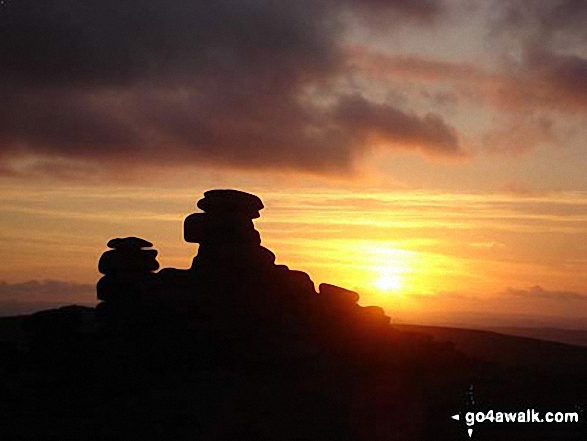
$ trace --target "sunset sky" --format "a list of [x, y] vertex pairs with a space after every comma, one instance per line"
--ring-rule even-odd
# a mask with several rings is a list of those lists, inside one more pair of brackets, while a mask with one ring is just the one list
[[262, 0], [78, 1], [5, 0], [0, 11], [0, 316], [71, 303], [94, 304], [98, 258], [110, 237], [141, 236], [153, 242], [163, 267], [188, 268], [198, 247], [182, 240], [182, 223], [204, 191], [213, 188], [235, 188], [259, 195], [267, 206], [256, 223], [265, 245], [277, 254], [277, 262], [308, 272], [316, 284], [326, 281], [361, 292], [361, 304], [380, 304], [395, 321], [483, 326], [506, 325], [587, 328], [587, 2], [575, 0], [304, 0], [292, 2]]

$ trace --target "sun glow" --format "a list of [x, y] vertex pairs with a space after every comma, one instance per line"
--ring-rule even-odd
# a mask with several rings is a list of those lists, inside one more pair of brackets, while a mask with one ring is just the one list
[[401, 290], [403, 286], [403, 277], [399, 274], [395, 274], [391, 272], [383, 272], [380, 277], [374, 284], [380, 291], [385, 292], [396, 292]]
[[409, 273], [414, 273], [414, 266], [417, 254], [406, 250], [389, 247], [369, 247], [369, 253], [372, 257], [372, 260], [378, 264], [372, 267], [373, 272], [372, 285], [380, 294], [398, 294], [404, 291], [409, 287], [406, 286]]

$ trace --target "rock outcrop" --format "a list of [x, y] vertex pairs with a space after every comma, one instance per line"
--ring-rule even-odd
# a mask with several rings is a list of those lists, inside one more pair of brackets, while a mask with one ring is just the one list
[[[471, 361], [447, 343], [434, 342], [429, 335], [397, 331], [380, 308], [359, 306], [359, 293], [323, 282], [317, 289], [308, 274], [275, 263], [275, 255], [263, 246], [253, 223], [264, 206], [257, 196], [233, 190], [212, 190], [196, 204], [201, 211], [185, 218], [185, 240], [200, 245], [190, 269], [159, 268], [151, 242], [133, 237], [113, 239], [97, 265], [104, 275], [98, 283], [98, 308], [69, 307], [36, 313], [22, 322], [28, 338], [27, 351], [0, 347], [13, 361], [0, 360], [0, 416], [2, 439], [35, 440], [41, 439], [113, 441], [122, 439], [232, 441], [256, 440], [361, 441], [454, 440], [466, 433], [448, 417], [458, 410], [471, 383], [492, 388], [500, 403], [508, 397], [530, 397], [532, 393], [552, 407], [553, 397], [581, 396], [585, 374], [554, 385], [562, 376], [556, 374], [539, 383], [550, 388], [541, 393], [526, 370], [518, 370], [514, 382], [511, 371]], [[495, 440], [512, 439], [509, 427], [501, 436], [489, 436]], [[524, 439], [543, 439], [540, 427]], [[585, 439], [562, 432], [556, 439]], [[527, 384], [514, 394], [511, 385]]]
[[[289, 434], [303, 437], [305, 424], [315, 436], [308, 439], [320, 439], [316, 416], [323, 413], [348, 425], [351, 420], [338, 412], [351, 410], [347, 401], [354, 396], [356, 414], [361, 415], [371, 398], [379, 399], [390, 391], [370, 383], [367, 390], [356, 391], [358, 385], [344, 384], [349, 377], [371, 367], [383, 364], [396, 369], [399, 360], [409, 358], [409, 354], [391, 350], [394, 337], [388, 318], [380, 307], [360, 307], [358, 293], [330, 284], [320, 284], [318, 290], [308, 274], [276, 263], [274, 253], [261, 245], [261, 237], [254, 224], [264, 206], [258, 196], [235, 190], [210, 190], [196, 204], [201, 211], [187, 216], [184, 223], [184, 240], [200, 245], [189, 270], [165, 268], [157, 272], [156, 253], [149, 242], [136, 238], [114, 239], [107, 245], [115, 249], [104, 253], [98, 266], [105, 275], [98, 284], [98, 295], [112, 339], [110, 359], [127, 359], [130, 352], [141, 365], [141, 369], [161, 371], [227, 372], [238, 377], [241, 390], [229, 392], [240, 405], [249, 409], [247, 419], [256, 418], [283, 400], [300, 400], [311, 408], [296, 410], [297, 418], [307, 420]], [[272, 440], [282, 424], [292, 424], [288, 415], [275, 415], [277, 423], [241, 420], [242, 416], [225, 415], [238, 429], [226, 429], [227, 433], [253, 425], [256, 432], [272, 433]], [[387, 396], [385, 406], [397, 413], [401, 407], [406, 417], [416, 411]], [[276, 390], [259, 403], [254, 396], [255, 391], [263, 388], [268, 380]], [[327, 377], [330, 384], [321, 397], [311, 391]], [[412, 386], [394, 384], [394, 392], [410, 393]], [[357, 439], [376, 439], [366, 433]], [[213, 383], [224, 382], [214, 373]], [[400, 430], [418, 430], [407, 426]], [[357, 431], [355, 427], [341, 432]]]
[[156, 259], [157, 251], [152, 249], [152, 243], [136, 237], [111, 239], [107, 244], [110, 250], [102, 254], [98, 264], [99, 271], [104, 275], [97, 284], [97, 298], [102, 301], [97, 307], [101, 318], [110, 323], [132, 320], [145, 314], [145, 310], [155, 308], [153, 290], [156, 289], [156, 277], [153, 273], [160, 267]]
[[[154, 274], [159, 265], [155, 259], [157, 253], [150, 242], [136, 238], [113, 239], [107, 245], [114, 250], [105, 252], [99, 262], [99, 270], [106, 275], [98, 282], [98, 298], [103, 301], [101, 309], [109, 319], [124, 320], [149, 313], [149, 307], [165, 311], [184, 323], [190, 329], [201, 331], [200, 340], [207, 330], [214, 329], [210, 337], [230, 340], [230, 336], [240, 336], [235, 341], [248, 342], [246, 336], [256, 335], [261, 328], [264, 335], [295, 336], [299, 341], [303, 333], [312, 345], [322, 338], [334, 339], [343, 344], [352, 344], [357, 327], [387, 326], [390, 320], [379, 307], [362, 307], [358, 305], [359, 294], [331, 284], [321, 284], [317, 293], [314, 283], [308, 274], [275, 263], [275, 254], [261, 245], [261, 238], [252, 221], [259, 218], [264, 205], [257, 196], [237, 190], [209, 190], [196, 204], [203, 212], [192, 213], [184, 220], [184, 238], [187, 242], [200, 244], [189, 271], [166, 268]], [[304, 345], [296, 341], [296, 351]]]
[[219, 275], [225, 272], [229, 273], [231, 278], [262, 272], [275, 263], [275, 256], [271, 251], [261, 246], [260, 234], [256, 231], [252, 220], [260, 216], [259, 211], [264, 208], [260, 198], [247, 193], [235, 190], [212, 190], [204, 193], [205, 197], [197, 202], [197, 207], [205, 212], [195, 213], [187, 217], [184, 223], [184, 237], [186, 241], [200, 244], [198, 255], [193, 259], [192, 270], [201, 273], [203, 277]]

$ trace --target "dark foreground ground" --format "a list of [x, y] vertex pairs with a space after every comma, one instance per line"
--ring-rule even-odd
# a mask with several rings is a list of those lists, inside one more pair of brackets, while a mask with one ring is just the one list
[[[348, 348], [302, 348], [294, 354], [282, 352], [289, 345], [277, 339], [269, 345], [243, 347], [229, 342], [198, 341], [198, 334], [182, 328], [168, 332], [163, 340], [141, 328], [140, 336], [130, 332], [111, 335], [100, 330], [91, 308], [71, 307], [34, 316], [0, 319], [0, 440], [394, 440], [448, 440], [469, 439], [467, 429], [473, 427], [472, 440], [586, 440], [587, 352], [585, 348], [482, 331], [405, 325], [390, 327], [386, 350], [367, 348], [364, 342], [349, 355]], [[464, 421], [466, 411], [518, 412], [527, 410], [577, 412], [580, 423], [477, 423], [469, 428]], [[460, 412], [462, 418], [457, 422], [449, 417]]]

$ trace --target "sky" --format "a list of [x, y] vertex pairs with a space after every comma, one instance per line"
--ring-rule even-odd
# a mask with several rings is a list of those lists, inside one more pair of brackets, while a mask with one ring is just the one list
[[0, 316], [71, 303], [94, 304], [98, 259], [111, 237], [140, 236], [153, 242], [163, 267], [188, 268], [198, 246], [182, 241], [182, 223], [207, 188], [236, 188], [259, 195], [266, 205], [256, 223], [265, 245], [276, 253], [278, 262], [308, 272], [316, 284], [329, 282], [359, 291], [362, 303], [382, 306], [394, 321], [442, 324], [587, 327], [587, 51], [587, 2], [575, 0], [304, 0], [284, 2], [266, 0], [74, 1], [6, 0], [0, 4], [0, 306]]

